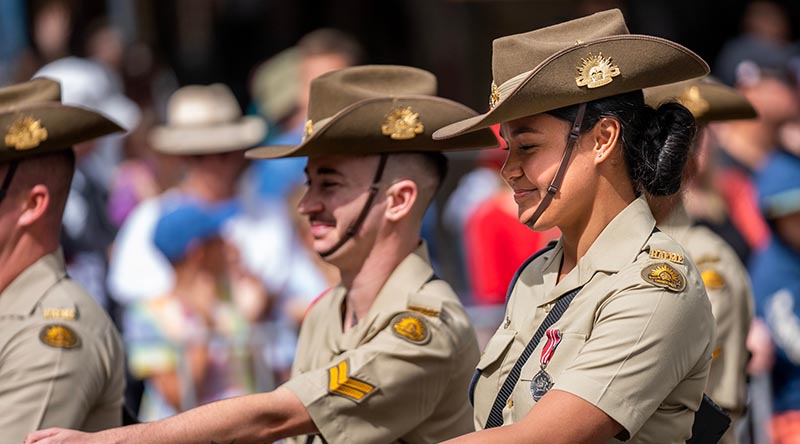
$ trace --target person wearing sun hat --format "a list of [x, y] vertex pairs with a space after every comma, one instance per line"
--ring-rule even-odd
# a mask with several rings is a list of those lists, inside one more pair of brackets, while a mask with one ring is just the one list
[[27, 443], [160, 442], [168, 443], [221, 442], [270, 442], [284, 437], [299, 436], [291, 442], [434, 443], [472, 430], [470, 409], [465, 392], [479, 354], [475, 333], [454, 291], [434, 274], [424, 242], [420, 241], [421, 220], [447, 169], [442, 151], [495, 147], [498, 141], [489, 129], [446, 141], [435, 141], [430, 136], [437, 127], [477, 114], [463, 105], [436, 96], [436, 78], [428, 71], [402, 66], [359, 66], [331, 72], [313, 80], [304, 141], [298, 145], [270, 146], [247, 151], [248, 157], [267, 158], [307, 156], [308, 189], [298, 208], [310, 221], [316, 251], [341, 271], [342, 283], [319, 298], [304, 320], [292, 379], [274, 391], [211, 404], [160, 422], [91, 435], [55, 429], [30, 434]]
[[118, 333], [107, 314], [86, 292], [66, 275], [63, 253], [60, 248], [61, 222], [75, 164], [73, 145], [122, 130], [116, 123], [95, 112], [61, 104], [59, 83], [51, 79], [41, 78], [0, 89], [0, 241], [0, 401], [5, 413], [0, 418], [3, 442], [21, 442], [26, 433], [41, 427], [60, 426], [95, 431], [120, 425], [122, 418], [124, 379], [124, 353]]
[[[682, 193], [670, 196], [647, 196], [659, 228], [683, 246], [698, 268], [711, 303], [715, 321], [716, 339], [706, 392], [715, 402], [731, 414], [732, 424], [720, 442], [727, 444], [735, 443], [737, 424], [745, 411], [747, 398], [747, 369], [749, 354], [746, 343], [753, 315], [753, 294], [747, 271], [731, 246], [711, 229], [692, 220], [687, 212]], [[708, 77], [645, 89], [645, 102], [654, 107], [666, 102], [676, 101], [689, 109], [695, 117], [700, 131], [691, 152], [684, 183], [694, 181], [708, 151], [710, 123], [731, 120], [756, 118], [757, 114], [750, 102], [736, 90]]]
[[681, 246], [658, 229], [643, 194], [670, 195], [679, 191], [683, 170], [695, 132], [694, 118], [684, 106], [671, 102], [654, 109], [645, 104], [642, 89], [703, 76], [709, 72], [707, 64], [693, 52], [671, 41], [651, 36], [629, 34], [620, 10], [610, 10], [525, 33], [494, 40], [489, 112], [445, 126], [434, 133], [434, 139], [447, 139], [499, 123], [509, 149], [502, 176], [513, 189], [520, 222], [537, 231], [558, 227], [562, 238], [524, 262], [510, 286], [504, 321], [486, 347], [470, 388], [476, 427], [483, 430], [454, 440], [460, 442], [595, 443], [628, 441], [634, 443], [683, 443], [690, 438], [695, 414], [701, 404], [713, 350], [714, 331], [712, 310], [697, 269]]

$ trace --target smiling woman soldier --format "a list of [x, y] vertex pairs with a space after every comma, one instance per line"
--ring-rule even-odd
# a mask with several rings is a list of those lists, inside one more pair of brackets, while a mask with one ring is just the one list
[[694, 415], [701, 401], [711, 359], [715, 324], [699, 273], [680, 245], [658, 230], [643, 194], [668, 195], [676, 193], [695, 132], [694, 118], [685, 107], [671, 102], [655, 110], [644, 104], [642, 88], [703, 76], [709, 71], [706, 63], [688, 49], [661, 38], [629, 34], [620, 11], [612, 10], [527, 33], [500, 38], [494, 41], [492, 91], [490, 112], [438, 129], [434, 138], [455, 137], [499, 123], [510, 148], [501, 174], [513, 189], [520, 221], [536, 231], [558, 226], [563, 235], [553, 247], [539, 253], [521, 267], [509, 293], [505, 320], [487, 345], [473, 381], [475, 426], [487, 429], [454, 441], [458, 442], [593, 443], [683, 443], [690, 437]]

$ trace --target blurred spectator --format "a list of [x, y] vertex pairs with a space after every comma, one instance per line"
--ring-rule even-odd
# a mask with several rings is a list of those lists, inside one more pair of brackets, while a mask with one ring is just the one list
[[16, 75], [18, 59], [27, 47], [25, 11], [25, 6], [26, 2], [23, 0], [7, 0], [0, 3], [0, 86], [4, 86], [12, 83]]
[[[106, 309], [110, 308], [105, 284], [107, 269], [107, 251], [116, 234], [116, 226], [109, 220], [108, 195], [109, 187], [122, 151], [124, 136], [112, 135], [97, 140], [76, 145], [77, 165], [64, 215], [62, 243], [69, 274], [78, 282]], [[76, 57], [67, 57], [47, 64], [37, 71], [34, 76], [51, 78], [61, 83], [62, 103], [80, 106], [100, 113], [112, 119], [125, 129], [130, 130], [137, 126], [140, 116], [139, 108], [122, 93], [119, 83], [115, 82], [112, 74], [96, 62]]]
[[20, 58], [15, 81], [27, 81], [39, 68], [46, 64], [70, 55], [69, 45], [73, 31], [73, 3], [69, 0], [35, 0], [29, 2], [29, 12], [32, 16], [30, 33], [32, 46], [26, 50]]
[[766, 249], [756, 255], [751, 265], [751, 272], [756, 300], [757, 315], [766, 323], [775, 345], [775, 361], [771, 372], [774, 416], [771, 424], [772, 444], [797, 443], [800, 438], [800, 339], [800, 258], [800, 158], [778, 150], [769, 159], [757, 179], [760, 209], [769, 223], [771, 238]]
[[[297, 46], [275, 56], [275, 60], [268, 60], [264, 68], [266, 71], [253, 78], [261, 84], [253, 85], [253, 90], [259, 93], [256, 97], [258, 106], [266, 115], [278, 120], [271, 122], [278, 129], [270, 134], [266, 142], [270, 145], [297, 145], [301, 143], [308, 112], [308, 97], [311, 80], [330, 71], [361, 63], [363, 59], [363, 51], [359, 43], [349, 35], [336, 29], [322, 28], [311, 32], [300, 39]], [[304, 179], [303, 170], [306, 161], [300, 158], [253, 162], [257, 191], [261, 196], [285, 198], [293, 187], [303, 183]], [[296, 92], [296, 96], [290, 99], [282, 89]], [[267, 76], [272, 75], [283, 81], [277, 82]], [[278, 103], [269, 104], [273, 100]]]
[[[222, 225], [238, 211], [236, 202], [207, 205], [187, 201], [172, 208], [159, 218], [155, 228], [153, 241], [156, 247], [174, 267], [175, 279], [173, 287], [166, 293], [156, 298], [137, 302], [126, 311], [125, 336], [131, 374], [145, 380], [145, 394], [139, 416], [144, 421], [157, 420], [202, 404], [229, 397], [252, 393], [254, 389], [251, 350], [248, 343], [249, 328], [246, 316], [236, 302], [241, 295], [231, 283], [243, 276], [235, 272], [236, 258], [227, 252], [228, 246], [221, 236]], [[254, 299], [257, 304], [267, 299], [265, 294], [249, 294], [247, 305]], [[254, 288], [263, 293], [263, 287], [256, 281]]]
[[[243, 209], [229, 220], [223, 231], [223, 237], [237, 248], [246, 271], [258, 277], [268, 294], [276, 300], [276, 310], [280, 313], [287, 301], [300, 300], [306, 305], [327, 287], [290, 226], [284, 205], [259, 199], [249, 199], [237, 185], [247, 164], [242, 151], [263, 140], [265, 129], [260, 117], [242, 116], [237, 102], [228, 88], [220, 84], [209, 86], [187, 86], [176, 91], [170, 99], [166, 126], [155, 127], [150, 136], [154, 150], [182, 157], [185, 161], [185, 174], [179, 185], [157, 197], [146, 200], [135, 209], [122, 226], [111, 257], [109, 283], [113, 295], [122, 305], [164, 294], [173, 286], [174, 275], [169, 262], [153, 245], [152, 238], [158, 215], [175, 205], [188, 200], [209, 203], [239, 198]], [[275, 367], [289, 369], [294, 351], [293, 337], [295, 325], [287, 319], [280, 319], [288, 324], [277, 327], [277, 333], [269, 335], [270, 342], [279, 334], [287, 334], [290, 339], [282, 340], [265, 352]]]

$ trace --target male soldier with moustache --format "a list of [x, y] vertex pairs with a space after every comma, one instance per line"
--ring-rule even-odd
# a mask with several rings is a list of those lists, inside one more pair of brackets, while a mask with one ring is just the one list
[[327, 73], [312, 82], [310, 107], [304, 140], [299, 146], [264, 147], [249, 151], [248, 157], [267, 158], [307, 156], [308, 189], [298, 208], [311, 222], [315, 250], [341, 271], [342, 283], [322, 296], [310, 310], [303, 325], [292, 379], [273, 392], [230, 399], [200, 407], [162, 421], [89, 435], [54, 428], [30, 434], [25, 443], [126, 443], [267, 442], [298, 435], [296, 442], [434, 443], [472, 430], [471, 410], [465, 394], [478, 356], [478, 347], [471, 324], [451, 287], [434, 275], [425, 244], [419, 236], [423, 215], [445, 175], [446, 160], [441, 151], [489, 147], [497, 142], [489, 129], [444, 142], [431, 140], [431, 133], [448, 122], [475, 115], [471, 109], [435, 96], [436, 78], [420, 69], [397, 66], [360, 66]]

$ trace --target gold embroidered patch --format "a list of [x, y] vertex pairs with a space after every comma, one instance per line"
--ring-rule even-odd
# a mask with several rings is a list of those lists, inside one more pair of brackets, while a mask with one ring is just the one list
[[424, 132], [424, 125], [419, 120], [419, 113], [415, 113], [410, 106], [403, 108], [396, 108], [384, 117], [384, 121], [381, 127], [382, 134], [389, 137], [394, 140], [409, 140]]
[[659, 263], [649, 265], [642, 270], [641, 275], [644, 280], [660, 287], [679, 292], [684, 290], [686, 286], [686, 280], [682, 273], [668, 264], [666, 263]]
[[302, 138], [302, 142], [304, 142], [310, 137], [313, 135], [313, 121], [309, 119], [305, 124], [304, 126]]
[[576, 68], [579, 74], [575, 79], [578, 87], [586, 86], [590, 89], [600, 87], [612, 82], [613, 78], [621, 74], [620, 69], [614, 65], [611, 58], [604, 58], [601, 51], [597, 56], [593, 56], [590, 52], [588, 58], [582, 58], [580, 66]]
[[693, 85], [692, 87], [685, 91], [678, 100], [678, 102], [687, 108], [694, 116], [696, 118], [700, 117], [706, 113], [710, 106], [708, 101], [703, 98], [698, 87]]
[[44, 319], [74, 320], [77, 318], [77, 313], [75, 309], [59, 308], [46, 308], [43, 313]]
[[684, 264], [684, 256], [685, 255], [668, 251], [656, 249], [651, 249], [650, 254], [650, 259], [666, 260], [678, 264]]
[[430, 331], [424, 319], [412, 313], [402, 313], [392, 318], [392, 330], [394, 334], [400, 338], [416, 344], [426, 344], [430, 339]]
[[706, 288], [709, 289], [719, 289], [724, 288], [726, 283], [724, 279], [720, 273], [713, 269], [707, 269], [701, 273], [701, 276]]
[[48, 136], [48, 130], [41, 126], [41, 121], [30, 117], [21, 117], [11, 124], [5, 137], [5, 144], [17, 150], [28, 150], [39, 146], [41, 142], [47, 140]]
[[355, 401], [360, 401], [374, 391], [375, 387], [365, 382], [349, 376], [349, 365], [347, 359], [334, 366], [329, 369], [329, 392]]
[[494, 80], [491, 84], [491, 89], [489, 99], [489, 109], [491, 110], [495, 108], [500, 99], [500, 96], [499, 89]]
[[44, 327], [41, 331], [39, 337], [42, 343], [51, 347], [58, 348], [72, 349], [80, 347], [81, 341], [77, 333], [68, 326], [61, 324], [52, 324]]

